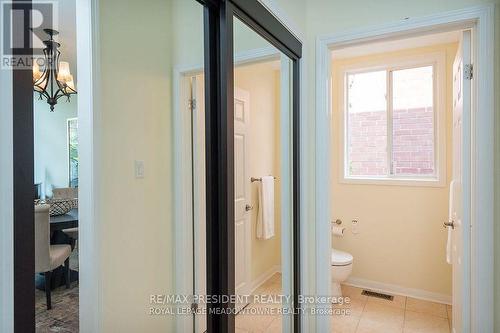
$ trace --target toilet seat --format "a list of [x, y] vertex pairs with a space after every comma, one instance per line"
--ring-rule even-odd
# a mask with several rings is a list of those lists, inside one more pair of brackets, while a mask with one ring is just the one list
[[331, 265], [334, 266], [345, 266], [353, 263], [353, 256], [349, 253], [334, 249], [332, 249], [331, 258]]

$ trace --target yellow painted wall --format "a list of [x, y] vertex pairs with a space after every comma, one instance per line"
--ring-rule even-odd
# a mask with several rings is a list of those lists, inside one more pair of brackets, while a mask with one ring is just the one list
[[[103, 332], [152, 332], [173, 332], [173, 316], [149, 316], [149, 295], [173, 293], [173, 264], [172, 177], [171, 78], [171, 54], [172, 44], [171, 25], [171, 1], [151, 0], [145, 2], [129, 0], [101, 0], [100, 5], [100, 64], [101, 104], [99, 110], [101, 135], [99, 157], [96, 161], [101, 174], [99, 209], [99, 231], [101, 265], [101, 323]], [[142, 160], [145, 164], [145, 179], [134, 179], [134, 160]]]
[[[279, 71], [275, 70], [269, 63], [264, 63], [239, 67], [235, 68], [235, 86], [249, 92], [250, 96], [249, 157], [249, 177], [260, 177], [264, 175], [273, 175], [280, 179], [280, 175], [279, 114], [279, 100], [280, 96], [279, 85]], [[258, 204], [257, 183], [251, 183], [251, 204], [255, 207], [251, 212], [252, 233], [251, 238], [251, 276], [254, 281], [274, 267], [281, 265], [281, 197], [279, 189], [279, 181], [275, 187], [275, 237], [268, 240], [261, 240], [256, 238], [256, 231]]]
[[[343, 238], [333, 237], [334, 247], [352, 253], [354, 257], [354, 261], [352, 277], [359, 278], [447, 295], [451, 295], [451, 265], [446, 263], [445, 250], [447, 232], [442, 227], [443, 221], [447, 220], [448, 210], [448, 187], [391, 186], [346, 184], [339, 182], [343, 173], [338, 162], [342, 152], [340, 144], [342, 129], [341, 113], [345, 110], [336, 102], [333, 106], [333, 164], [332, 221], [340, 217], [348, 229]], [[333, 81], [333, 100], [339, 100], [343, 90], [343, 80], [340, 67], [368, 62], [372, 63], [396, 60], [400, 57], [418, 56], [430, 53], [442, 52], [446, 53], [446, 111], [447, 185], [451, 178], [452, 92], [452, 78], [453, 62], [458, 45], [454, 43], [353, 58], [334, 60], [332, 65]], [[359, 234], [353, 234], [350, 229], [352, 219], [358, 219]]]

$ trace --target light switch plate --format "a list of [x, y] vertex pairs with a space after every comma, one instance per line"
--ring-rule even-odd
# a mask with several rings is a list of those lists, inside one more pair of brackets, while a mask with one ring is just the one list
[[134, 164], [135, 164], [135, 177], [136, 179], [140, 179], [144, 178], [145, 174], [144, 167], [144, 161], [138, 160], [136, 160]]

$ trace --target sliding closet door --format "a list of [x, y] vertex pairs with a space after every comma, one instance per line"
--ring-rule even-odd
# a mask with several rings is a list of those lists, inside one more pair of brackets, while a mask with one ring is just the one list
[[242, 298], [236, 304], [235, 328], [243, 330], [258, 331], [270, 330], [290, 332], [292, 327], [293, 287], [293, 209], [292, 191], [293, 179], [292, 150], [293, 142], [291, 96], [291, 59], [284, 54], [238, 18], [234, 16], [234, 110], [234, 186], [235, 218], [234, 222], [235, 270], [235, 293]]
[[[188, 297], [188, 303], [172, 304], [173, 309], [184, 311], [175, 316], [176, 331], [213, 332], [233, 332], [238, 328], [298, 331], [300, 317], [292, 313], [298, 308], [297, 298], [299, 291], [298, 234], [299, 198], [298, 137], [298, 63], [301, 45], [258, 1], [198, 1], [172, 0], [172, 54], [174, 157], [174, 240], [175, 246], [174, 265], [175, 293]], [[253, 302], [253, 295], [284, 296], [275, 302]], [[254, 21], [253, 16], [264, 18], [263, 22]], [[286, 317], [278, 309], [288, 308]]]
[[[12, 316], [6, 319], [5, 325], [17, 332], [35, 332], [34, 319], [35, 315], [34, 280], [34, 238], [33, 177], [34, 169], [33, 154], [34, 150], [33, 139], [33, 111], [32, 70], [22, 62], [33, 57], [33, 47], [25, 36], [33, 37], [30, 20], [20, 20], [18, 15], [16, 21], [14, 13], [30, 13], [33, 3], [29, 1], [15, 1], [2, 3], [2, 20], [4, 37], [2, 36], [2, 73], [2, 99], [1, 120], [6, 121], [2, 126], [12, 126], [2, 134], [2, 147], [1, 151], [2, 171], [2, 201], [7, 201], [2, 204], [1, 221], [5, 231], [11, 234], [2, 234], [1, 240], [2, 256], [8, 257], [3, 259], [1, 282], [4, 298], [5, 314]], [[4, 62], [12, 57], [12, 63]]]
[[264, 331], [268, 329], [299, 332], [300, 328], [300, 314], [298, 300], [300, 290], [299, 197], [300, 190], [299, 169], [299, 103], [298, 96], [301, 43], [258, 1], [215, 1], [216, 5], [206, 16], [205, 33], [207, 45], [217, 46], [206, 50], [205, 105], [206, 123], [207, 253], [207, 295], [234, 296], [227, 302], [220, 300], [208, 305], [207, 332], [233, 332], [237, 330]]

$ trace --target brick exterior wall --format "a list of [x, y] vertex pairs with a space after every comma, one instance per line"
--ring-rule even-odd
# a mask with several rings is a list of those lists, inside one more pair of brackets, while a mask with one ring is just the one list
[[[430, 175], [434, 173], [434, 115], [432, 107], [422, 108], [393, 110], [393, 167], [395, 175]], [[387, 119], [385, 111], [377, 111], [373, 112], [362, 112], [349, 114], [348, 126], [349, 152], [349, 160], [348, 164], [350, 175], [355, 176], [383, 176], [388, 174], [387, 151]]]
[[374, 112], [368, 112], [350, 113], [348, 123], [349, 160], [348, 165], [349, 171], [352, 176], [366, 175], [375, 176], [388, 174], [387, 151], [387, 119], [385, 111], [376, 111]]

